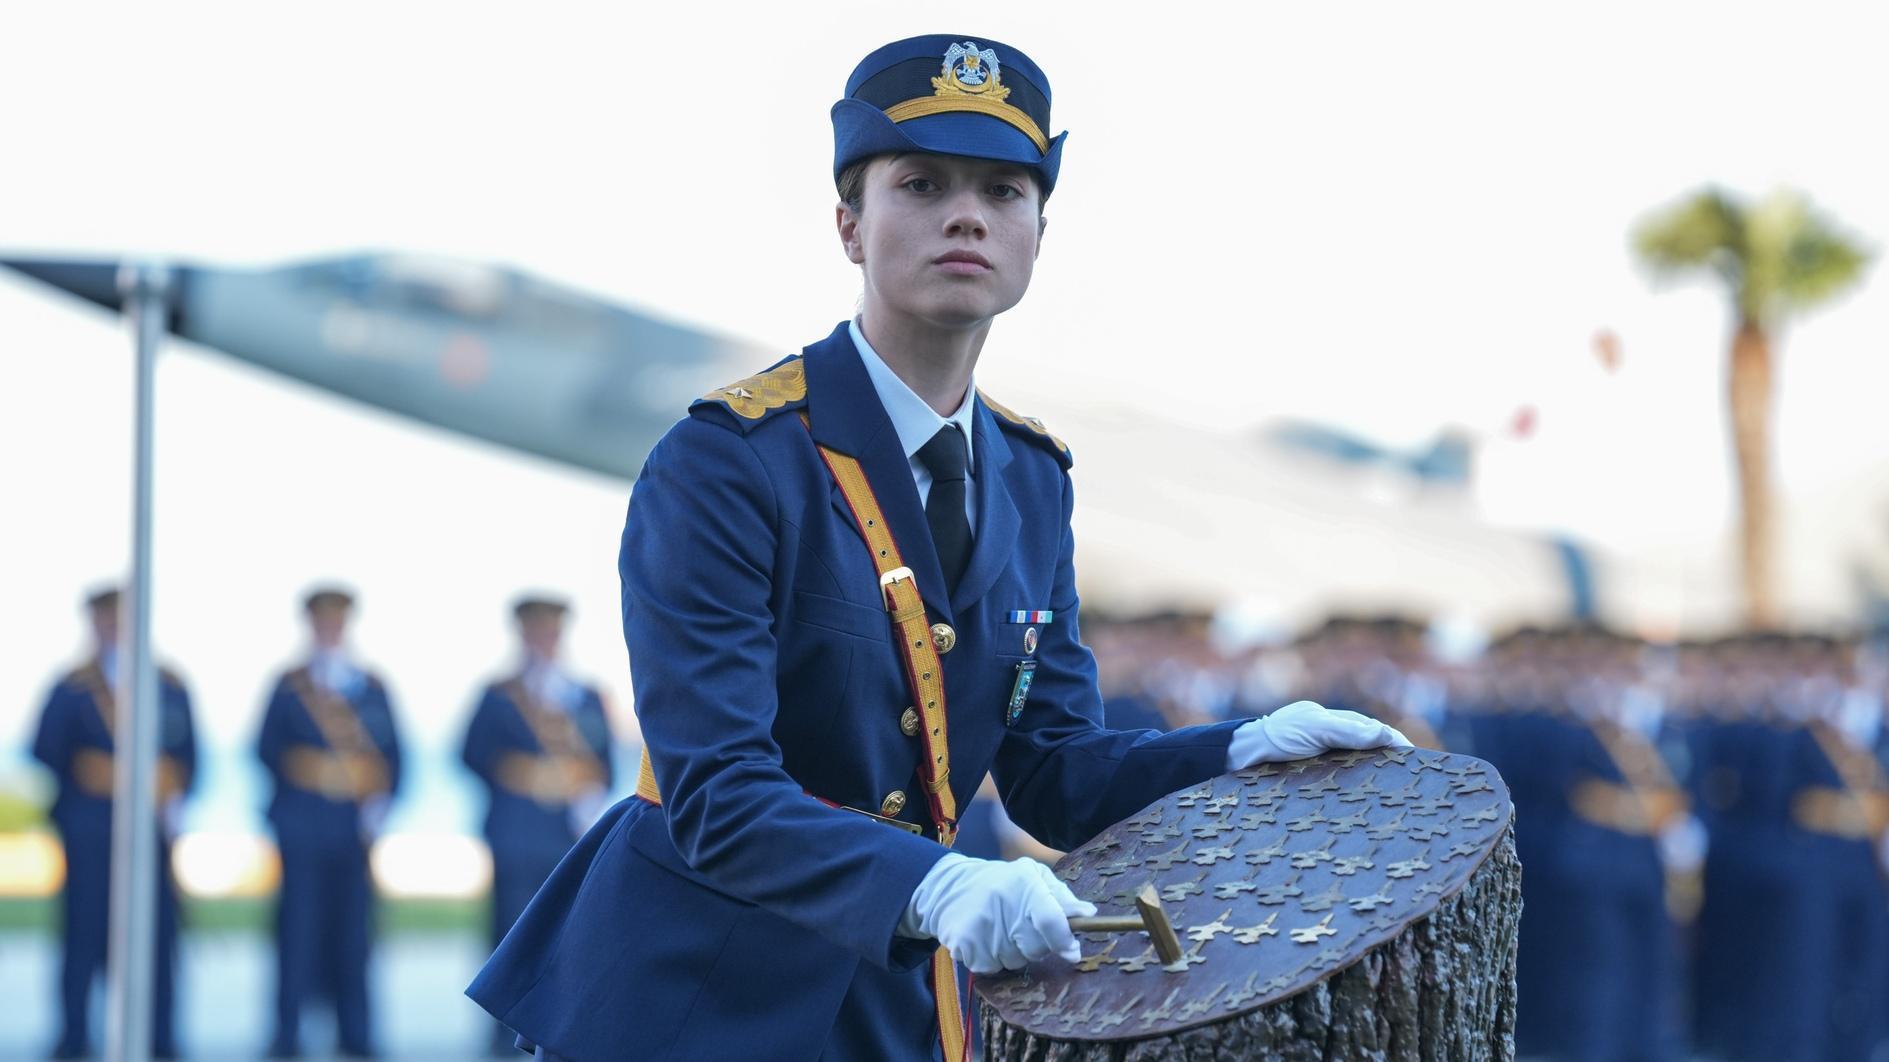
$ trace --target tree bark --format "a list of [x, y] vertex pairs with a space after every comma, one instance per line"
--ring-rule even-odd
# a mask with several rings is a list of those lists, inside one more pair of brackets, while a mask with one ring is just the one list
[[1177, 1062], [1196, 1060], [1275, 1059], [1290, 1062], [1317, 1060], [1423, 1060], [1427, 1062], [1476, 1062], [1514, 1058], [1516, 944], [1521, 912], [1520, 875], [1511, 826], [1465, 886], [1425, 918], [1308, 989], [1223, 1022], [1147, 1039], [1105, 1042], [1061, 1040], [1006, 1024], [993, 1008], [980, 1004], [982, 1058], [1007, 1062]]
[[1740, 558], [1747, 625], [1755, 629], [1775, 628], [1780, 620], [1774, 569], [1775, 550], [1770, 447], [1773, 374], [1771, 339], [1760, 323], [1746, 317], [1740, 320], [1731, 346], [1728, 398], [1740, 500]]

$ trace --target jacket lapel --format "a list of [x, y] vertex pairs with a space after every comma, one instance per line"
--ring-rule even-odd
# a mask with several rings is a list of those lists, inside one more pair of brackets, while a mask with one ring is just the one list
[[[853, 343], [844, 322], [826, 339], [805, 349], [808, 390], [808, 411], [814, 441], [859, 460], [906, 566], [914, 572], [922, 596], [931, 611], [949, 621], [953, 616], [941, 568], [907, 458]], [[857, 536], [855, 517], [836, 484], [830, 485], [831, 502]]]

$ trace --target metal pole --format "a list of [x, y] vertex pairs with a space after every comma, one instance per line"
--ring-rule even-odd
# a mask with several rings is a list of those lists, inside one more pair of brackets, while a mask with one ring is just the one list
[[157, 674], [151, 651], [154, 372], [157, 349], [166, 327], [170, 281], [168, 268], [154, 264], [125, 265], [118, 279], [133, 321], [136, 354], [135, 469], [127, 666], [120, 667], [115, 741], [108, 977], [107, 1059], [117, 1062], [145, 1062], [150, 1058], [158, 850], [156, 791], [160, 703]]

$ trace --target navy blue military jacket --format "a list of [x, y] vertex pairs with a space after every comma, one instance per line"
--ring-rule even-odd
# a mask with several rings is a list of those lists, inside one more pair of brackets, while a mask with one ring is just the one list
[[[490, 800], [483, 828], [488, 841], [496, 847], [542, 846], [563, 852], [572, 840], [569, 800], [541, 799], [515, 786], [504, 769], [509, 756], [539, 757], [555, 750], [545, 748], [544, 736], [534, 729], [511, 692], [520, 688], [516, 679], [486, 686], [462, 742], [461, 760], [489, 787]], [[570, 709], [568, 718], [580, 747], [576, 751], [587, 754], [596, 772], [595, 783], [607, 790], [614, 784], [611, 733], [602, 699], [594, 688], [584, 686], [582, 700]]]
[[[963, 808], [990, 771], [1014, 821], [1050, 846], [1071, 848], [1165, 794], [1224, 772], [1233, 722], [1161, 733], [1104, 730], [1093, 657], [1079, 639], [1068, 452], [1038, 425], [976, 403], [974, 444], [978, 520], [972, 557], [956, 591], [948, 595], [908, 460], [844, 325], [801, 355], [698, 402], [653, 450], [635, 487], [620, 552], [624, 621], [639, 719], [660, 789], [661, 807], [632, 797], [611, 811], [566, 858], [470, 988], [469, 995], [528, 1039], [568, 1058], [915, 1057], [936, 1050], [935, 1020], [920, 964], [937, 945], [894, 934], [916, 885], [942, 856], [917, 770], [922, 745], [899, 724], [911, 698], [869, 550], [814, 443], [859, 459], [934, 622], [954, 627], [957, 644], [943, 655], [951, 788]], [[1039, 664], [1020, 716], [1005, 724], [1019, 662]], [[896, 791], [911, 833], [829, 805], [881, 812]]]
[[[257, 753], [274, 780], [274, 793], [266, 813], [282, 842], [338, 843], [359, 840], [363, 826], [360, 801], [323, 792], [292, 777], [291, 756], [303, 749], [335, 751], [298, 692], [296, 678], [306, 670], [297, 668], [281, 676], [272, 690], [258, 739]], [[392, 707], [384, 684], [370, 672], [346, 701], [385, 767], [387, 794], [397, 791], [401, 775], [401, 745], [394, 723]]]
[[[110, 771], [116, 723], [115, 695], [95, 660], [67, 674], [52, 689], [43, 708], [32, 748], [33, 756], [55, 772], [58, 788], [50, 816], [70, 844], [80, 834], [109, 839], [111, 802]], [[196, 749], [190, 699], [186, 686], [171, 672], [160, 669], [159, 787], [162, 797], [181, 795], [195, 784]]]

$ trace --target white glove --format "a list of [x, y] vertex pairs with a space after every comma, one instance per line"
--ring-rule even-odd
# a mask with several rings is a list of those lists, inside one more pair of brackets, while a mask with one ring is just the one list
[[1412, 743], [1398, 730], [1354, 711], [1327, 709], [1312, 701], [1299, 701], [1283, 706], [1268, 715], [1247, 722], [1236, 729], [1228, 750], [1228, 770], [1239, 770], [1256, 764], [1301, 759], [1332, 749], [1366, 749], [1389, 745], [1410, 747]]
[[184, 797], [175, 796], [164, 802], [160, 809], [161, 834], [166, 840], [174, 841], [181, 836], [185, 806]]
[[609, 792], [600, 786], [594, 787], [574, 797], [567, 808], [567, 819], [574, 838], [581, 838], [598, 819], [609, 804]]
[[992, 974], [1057, 955], [1072, 963], [1081, 959], [1080, 947], [1066, 920], [1071, 915], [1095, 915], [1097, 907], [1076, 897], [1043, 863], [1025, 858], [1008, 861], [977, 859], [950, 852], [934, 865], [915, 890], [900, 929], [909, 935], [935, 938], [975, 974]]
[[371, 845], [378, 840], [383, 830], [391, 805], [391, 799], [385, 795], [378, 795], [363, 800], [360, 805], [359, 822], [360, 835], [364, 843]]
[[1669, 822], [1659, 833], [1656, 840], [1660, 858], [1665, 869], [1677, 873], [1691, 873], [1702, 867], [1709, 845], [1709, 836], [1703, 824], [1696, 816], [1686, 814]]

